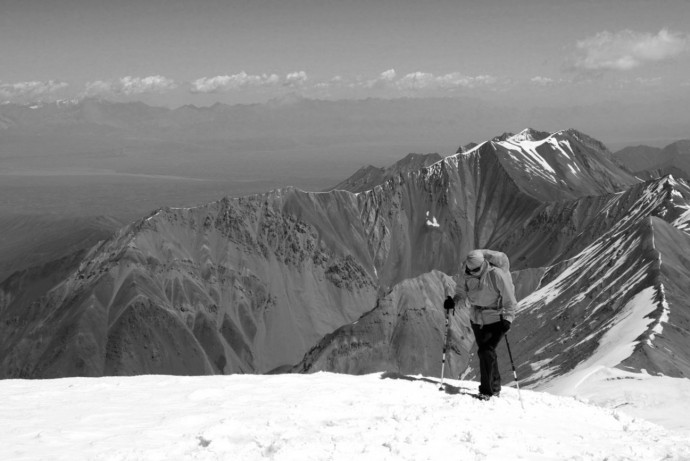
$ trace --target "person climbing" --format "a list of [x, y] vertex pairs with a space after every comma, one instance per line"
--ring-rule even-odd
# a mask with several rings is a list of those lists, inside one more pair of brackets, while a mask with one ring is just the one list
[[501, 379], [498, 367], [496, 349], [500, 341], [510, 328], [515, 316], [516, 300], [514, 287], [510, 273], [508, 257], [503, 253], [490, 250], [472, 250], [467, 255], [460, 274], [455, 277], [457, 283], [452, 297], [447, 286], [446, 303], [462, 303], [470, 308], [470, 322], [478, 347], [477, 354], [479, 358], [480, 376], [479, 396], [484, 399], [499, 396], [501, 389]]

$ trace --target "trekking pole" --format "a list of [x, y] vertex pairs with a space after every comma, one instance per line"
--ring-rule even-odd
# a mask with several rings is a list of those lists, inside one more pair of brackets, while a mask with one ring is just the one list
[[508, 340], [507, 334], [505, 334], [505, 340], [510, 360], [517, 389], [520, 402], [521, 406], [524, 412], [524, 406], [523, 401], [521, 397], [520, 389], [516, 371], [510, 347]]
[[455, 314], [455, 310], [453, 306], [453, 308], [449, 308], [444, 304], [445, 311], [446, 311], [445, 315], [446, 335], [444, 343], [442, 359], [442, 366], [441, 381], [439, 391], [444, 389], [443, 385], [445, 364], [446, 358], [446, 353], [448, 349], [450, 341], [450, 331], [451, 327], [449, 317], [451, 309]]

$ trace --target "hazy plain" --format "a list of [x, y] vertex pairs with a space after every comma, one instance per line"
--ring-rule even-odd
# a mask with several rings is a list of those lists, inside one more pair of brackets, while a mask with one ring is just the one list
[[96, 151], [85, 150], [83, 143], [75, 143], [75, 152], [69, 152], [69, 146], [57, 145], [58, 153], [48, 145], [36, 145], [34, 140], [27, 146], [14, 146], [16, 154], [5, 144], [0, 152], [0, 282], [16, 271], [63, 257], [80, 249], [90, 247], [127, 223], [144, 216], [161, 207], [187, 207], [215, 201], [227, 196], [233, 197], [266, 192], [276, 188], [291, 186], [310, 191], [321, 191], [340, 182], [364, 165], [386, 166], [400, 159], [414, 147], [391, 144], [361, 143], [290, 148], [255, 146], [246, 146], [246, 150], [225, 150], [221, 148], [195, 148], [191, 146], [172, 146], [157, 142], [146, 145]]

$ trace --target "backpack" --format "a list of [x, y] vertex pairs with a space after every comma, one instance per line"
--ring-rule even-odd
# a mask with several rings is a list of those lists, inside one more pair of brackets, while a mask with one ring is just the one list
[[510, 274], [510, 264], [508, 256], [505, 253], [497, 251], [485, 249], [481, 249], [477, 251], [481, 251], [486, 261], [488, 261], [491, 266], [500, 268], [508, 274]]
[[[510, 264], [508, 256], [504, 253], [497, 251], [485, 249], [480, 249], [485, 259], [492, 267], [505, 272], [510, 286], [513, 286], [512, 276], [510, 270]], [[502, 306], [502, 297], [499, 290], [498, 290], [495, 278], [497, 274], [493, 274], [496, 269], [488, 274], [489, 281], [493, 288], [498, 294], [498, 305], [500, 309]]]

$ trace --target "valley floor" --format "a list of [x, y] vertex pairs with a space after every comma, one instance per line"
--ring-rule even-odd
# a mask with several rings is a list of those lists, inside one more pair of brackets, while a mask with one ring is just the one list
[[[319, 373], [311, 375], [241, 375], [206, 377], [153, 376], [0, 381], [2, 399], [0, 459], [7, 460], [163, 460], [174, 459], [221, 460], [425, 460], [453, 459], [472, 460], [615, 460], [690, 459], [690, 430], [671, 430], [619, 410], [588, 404], [577, 398], [556, 396], [548, 393], [522, 390], [523, 410], [516, 389], [504, 387], [501, 397], [487, 402], [470, 397], [477, 387], [475, 382], [448, 380], [446, 391], [439, 391], [438, 379], [388, 373], [359, 376]], [[668, 416], [673, 414], [673, 400], [654, 404], [666, 406]]]

